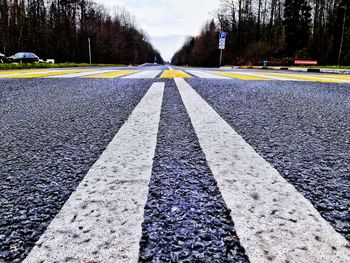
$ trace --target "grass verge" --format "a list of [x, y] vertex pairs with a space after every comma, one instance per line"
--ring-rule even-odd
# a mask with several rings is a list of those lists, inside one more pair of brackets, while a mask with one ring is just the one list
[[338, 69], [350, 69], [350, 66], [340, 66], [335, 65], [331, 66], [312, 66], [312, 68], [323, 68]]

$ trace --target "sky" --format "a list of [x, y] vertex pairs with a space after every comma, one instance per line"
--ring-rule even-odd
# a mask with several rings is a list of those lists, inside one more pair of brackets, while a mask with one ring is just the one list
[[117, 6], [123, 7], [135, 16], [139, 28], [144, 30], [148, 34], [153, 45], [158, 50], [159, 50], [164, 60], [169, 61], [175, 52], [180, 49], [187, 36], [198, 35], [202, 27], [208, 19], [212, 17], [211, 15], [218, 7], [220, 0], [117, 0], [94, 0], [97, 2], [112, 10]]

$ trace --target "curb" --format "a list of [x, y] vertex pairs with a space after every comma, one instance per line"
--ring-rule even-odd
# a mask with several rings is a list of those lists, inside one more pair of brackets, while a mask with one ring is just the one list
[[321, 68], [309, 68], [289, 67], [285, 67], [265, 66], [233, 66], [231, 67], [221, 67], [221, 69], [253, 69], [272, 70], [285, 70], [297, 72], [304, 72], [323, 73], [343, 74], [350, 74], [350, 70], [348, 69], [341, 69]]

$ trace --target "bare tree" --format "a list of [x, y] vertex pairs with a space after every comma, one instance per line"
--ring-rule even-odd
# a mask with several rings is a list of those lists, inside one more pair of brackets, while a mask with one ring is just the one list
[[159, 62], [163, 61], [158, 51], [153, 48], [143, 31], [137, 28], [136, 19], [124, 9], [120, 8], [112, 17], [104, 7], [89, 0], [52, 0], [48, 2], [41, 0], [0, 0], [0, 46], [8, 55], [20, 51], [32, 51], [44, 58], [54, 58], [58, 61], [88, 62], [87, 39], [91, 39], [93, 57], [95, 63], [121, 63], [126, 64], [133, 63], [137, 64], [147, 62], [153, 62], [155, 56]]
[[[344, 9], [350, 10], [350, 0], [221, 0], [214, 16], [220, 29], [228, 33], [225, 54], [224, 63], [237, 64], [259, 64], [267, 58], [272, 64], [291, 64], [296, 56], [318, 60], [320, 64], [336, 64], [340, 47], [342, 47], [340, 63], [345, 64], [350, 64], [350, 12], [344, 15]], [[180, 60], [184, 64], [199, 64], [188, 56], [183, 56], [184, 53], [191, 53], [189, 44], [185, 42], [184, 49], [179, 51], [174, 57], [174, 61], [178, 61], [178, 56], [187, 57], [186, 61]], [[212, 65], [216, 65], [216, 60], [214, 59]], [[203, 51], [202, 56], [208, 53]], [[195, 38], [196, 43], [200, 40]]]

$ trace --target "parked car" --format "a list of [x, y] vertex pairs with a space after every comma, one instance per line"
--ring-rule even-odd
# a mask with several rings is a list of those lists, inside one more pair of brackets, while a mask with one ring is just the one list
[[5, 63], [6, 62], [6, 58], [4, 54], [0, 53], [0, 63]]
[[8, 57], [8, 61], [11, 62], [25, 63], [29, 63], [38, 62], [39, 61], [39, 57], [33, 53], [27, 52], [19, 52], [12, 56]]

